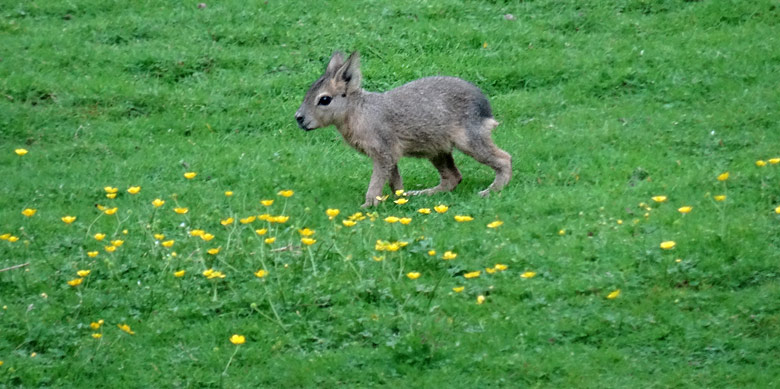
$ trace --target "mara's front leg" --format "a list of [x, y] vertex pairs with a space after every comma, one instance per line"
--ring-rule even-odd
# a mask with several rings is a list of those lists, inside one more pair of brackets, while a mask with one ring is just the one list
[[366, 201], [361, 207], [369, 207], [377, 205], [379, 201], [377, 197], [381, 196], [382, 190], [384, 186], [387, 182], [391, 175], [395, 164], [388, 161], [378, 160], [375, 159], [373, 163], [373, 171], [366, 195]]

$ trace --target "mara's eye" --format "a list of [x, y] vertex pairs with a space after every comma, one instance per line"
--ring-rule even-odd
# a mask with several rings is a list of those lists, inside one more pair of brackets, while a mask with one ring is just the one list
[[326, 106], [330, 104], [332, 99], [330, 96], [323, 96], [319, 98], [318, 105]]

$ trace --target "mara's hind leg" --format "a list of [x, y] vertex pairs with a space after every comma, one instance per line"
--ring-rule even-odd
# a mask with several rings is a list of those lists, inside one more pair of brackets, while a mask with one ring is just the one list
[[402, 190], [403, 188], [402, 178], [399, 171], [398, 164], [394, 164], [396, 165], [392, 168], [389, 180], [390, 189], [394, 194], [398, 190]]
[[479, 162], [491, 167], [495, 171], [496, 177], [489, 187], [484, 190], [479, 192], [480, 196], [485, 197], [489, 196], [490, 191], [499, 191], [508, 183], [512, 176], [511, 155], [496, 146], [490, 137], [492, 128], [499, 123], [491, 119], [484, 123], [482, 128], [464, 141], [456, 145], [459, 149]]
[[453, 157], [451, 153], [442, 153], [430, 159], [431, 163], [436, 167], [440, 175], [440, 183], [436, 187], [408, 192], [409, 195], [431, 195], [438, 192], [445, 191], [451, 191], [461, 182], [462, 177], [455, 164]]

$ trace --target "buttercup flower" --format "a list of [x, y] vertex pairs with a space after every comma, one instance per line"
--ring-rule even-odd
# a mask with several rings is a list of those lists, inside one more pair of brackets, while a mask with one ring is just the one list
[[779, 206], [775, 208], [775, 212], [776, 214], [780, 214], [780, 206]]
[[106, 196], [107, 198], [112, 199], [116, 198], [117, 194], [118, 193], [107, 193]]
[[384, 260], [386, 258], [383, 256], [372, 256], [372, 259], [377, 262], [380, 262]]
[[100, 333], [94, 333], [90, 335], [95, 339], [98, 339], [102, 338], [102, 334]]
[[315, 232], [315, 231], [308, 228], [303, 228], [305, 229], [299, 229], [298, 231], [301, 236], [308, 237], [314, 234]]
[[755, 163], [756, 166], [759, 167], [763, 167], [767, 165], [766, 161], [761, 160], [757, 160]]
[[537, 273], [532, 271], [528, 271], [523, 273], [519, 276], [522, 278], [533, 278], [536, 274]]
[[256, 277], [261, 278], [262, 278], [268, 275], [268, 273], [266, 270], [262, 269], [261, 269], [254, 273], [253, 273]]
[[399, 219], [399, 222], [404, 225], [407, 225], [411, 223], [412, 219], [407, 217], [404, 217]]
[[452, 290], [456, 293], [461, 293], [465, 288], [464, 286], [460, 286], [458, 287], [453, 287]]
[[90, 328], [94, 330], [98, 330], [102, 325], [104, 322], [102, 319], [97, 322], [91, 322], [90, 324]]
[[293, 196], [294, 192], [293, 190], [282, 190], [277, 193], [280, 196], [287, 198]]
[[727, 196], [725, 195], [716, 195], [712, 198], [716, 201], [721, 202], [726, 200]]
[[331, 220], [337, 216], [340, 212], [340, 210], [338, 209], [327, 209], [326, 211], [326, 215], [330, 218], [328, 219]]
[[240, 345], [245, 343], [245, 336], [235, 334], [230, 337], [230, 342], [234, 344], [235, 345]]
[[249, 216], [245, 218], [243, 218], [239, 220], [241, 224], [248, 224], [253, 222], [257, 219], [256, 218], [255, 216]]
[[385, 195], [383, 196], [378, 196], [374, 197], [377, 198], [375, 199], [381, 202], [386, 201], [389, 196], [390, 195]]
[[497, 220], [487, 224], [488, 229], [489, 228], [493, 228], [494, 229], [502, 225], [503, 225], [504, 222], [499, 220]]
[[429, 256], [435, 256], [436, 254], [436, 250], [430, 250], [427, 252]]
[[400, 205], [406, 204], [408, 201], [408, 199], [404, 198], [400, 198], [396, 200], [393, 202]]
[[504, 271], [508, 269], [508, 266], [503, 264], [496, 264], [495, 263], [494, 268], [499, 271]]
[[405, 275], [410, 279], [414, 280], [420, 277], [421, 274], [418, 272], [410, 272]]
[[263, 241], [267, 244], [271, 244], [275, 242], [276, 238], [274, 237], [271, 237], [267, 238]]
[[233, 196], [233, 191], [225, 191], [224, 194], [226, 197], [230, 197]]
[[117, 247], [112, 245], [108, 245], [110, 246], [104, 246], [105, 251], [111, 253], [115, 252]]
[[207, 241], [209, 241], [213, 239], [214, 237], [214, 235], [209, 233], [205, 233], [200, 236], [202, 240]]
[[606, 296], [607, 299], [614, 299], [620, 296], [621, 290], [619, 289], [617, 289], [613, 291]]
[[470, 272], [463, 274], [464, 278], [469, 279], [479, 277], [481, 273], [481, 271], [472, 271], [474, 272]]
[[678, 210], [681, 213], [686, 214], [690, 212], [691, 212], [692, 208], [691, 206], [685, 206], [678, 208]]
[[127, 190], [127, 192], [134, 195], [139, 193], [141, 189], [141, 187], [139, 186], [130, 186]]
[[264, 229], [256, 229], [255, 231], [257, 235], [261, 236], [266, 234], [267, 232], [267, 228], [262, 228]]
[[357, 224], [355, 221], [349, 220], [344, 220], [343, 219], [342, 224], [347, 227], [351, 227]]
[[446, 213], [449, 208], [448, 206], [441, 204], [436, 206], [435, 205], [434, 210], [438, 213]]
[[175, 213], [180, 214], [185, 214], [188, 212], [188, 208], [184, 207], [178, 207], [173, 209]]
[[456, 258], [457, 256], [457, 254], [450, 251], [446, 251], [442, 256], [442, 259], [445, 260], [451, 260]]
[[457, 222], [465, 222], [472, 221], [473, 219], [473, 217], [465, 215], [455, 215], [454, 218]]
[[107, 215], [112, 215], [116, 213], [118, 209], [119, 208], [115, 207], [113, 208], [109, 208], [104, 210], [104, 213]]
[[664, 202], [667, 200], [667, 196], [661, 195], [657, 196], [653, 196], [652, 199], [654, 201], [660, 203]]
[[219, 248], [212, 248], [207, 250], [207, 253], [211, 255], [217, 255], [220, 251], [221, 248], [217, 247]]
[[96, 240], [100, 241], [103, 240], [106, 236], [106, 234], [102, 233], [97, 233], [93, 236]]
[[11, 235], [13, 236], [9, 236], [7, 240], [12, 243], [18, 241], [19, 239], [19, 237], [15, 236]]
[[23, 156], [28, 153], [28, 150], [27, 150], [23, 148], [18, 148], [14, 150], [17, 155], [19, 156]]
[[272, 205], [274, 202], [274, 200], [272, 199], [268, 199], [266, 200], [261, 200], [260, 203], [265, 206], [267, 207]]
[[31, 217], [35, 214], [37, 210], [35, 209], [27, 208], [22, 211], [22, 214], [27, 217]]
[[426, 215], [431, 213], [431, 209], [429, 208], [421, 208], [417, 210], [418, 213]]
[[486, 273], [490, 274], [494, 274], [497, 270], [494, 268], [485, 268]]
[[153, 235], [156, 240], [163, 241], [161, 240], [165, 239], [165, 236], [166, 235], [157, 233]]
[[717, 180], [720, 181], [726, 181], [729, 177], [729, 172], [725, 172], [718, 175]]
[[269, 220], [277, 223], [284, 223], [288, 221], [289, 220], [289, 216], [279, 215], [281, 216], [276, 216]]
[[404, 194], [404, 190], [403, 189], [399, 189], [394, 192], [396, 196], [402, 196]]
[[767, 161], [771, 164], [776, 164], [780, 163], [780, 158], [772, 158]]
[[118, 192], [118, 188], [116, 187], [106, 186], [105, 188], [104, 186], [104, 191], [109, 194], [114, 194]]
[[98, 251], [90, 251], [86, 253], [88, 257], [92, 258], [96, 257], [99, 253]]
[[399, 221], [400, 220], [398, 217], [394, 216], [389, 216], [384, 219], [387, 223], [395, 223]]
[[158, 207], [162, 207], [160, 206], [164, 205], [165, 201], [158, 198], [156, 198], [156, 199], [152, 201], [153, 206], [157, 208]]
[[178, 278], [180, 278], [184, 276], [186, 272], [186, 270], [181, 270], [174, 272], [173, 275]]
[[302, 238], [301, 241], [304, 244], [308, 246], [312, 245], [312, 244], [316, 243], [316, 240], [311, 238]]
[[558, 232], [559, 235], [562, 236], [566, 234], [566, 230], [564, 229], [560, 229]]
[[660, 244], [660, 248], [666, 250], [668, 250], [674, 248], [676, 245], [677, 244], [673, 241], [665, 241]]
[[78, 272], [77, 270], [77, 275], [82, 278], [88, 276], [91, 272], [91, 270], [79, 270]]
[[76, 217], [72, 216], [65, 216], [60, 219], [64, 222], [64, 223], [69, 224], [73, 223], [76, 219]]
[[121, 330], [131, 335], [134, 335], [135, 333], [135, 332], [131, 330], [130, 326], [126, 324], [118, 324], [117, 327]]
[[200, 229], [194, 229], [190, 231], [190, 235], [194, 237], [199, 237], [205, 234], [205, 231]]
[[120, 240], [116, 239], [118, 240], [113, 240], [110, 242], [112, 246], [119, 247], [125, 242], [122, 240]]
[[8, 240], [11, 235], [10, 233], [5, 233], [1, 235], [0, 236], [0, 240]]
[[484, 295], [481, 295], [477, 296], [477, 304], [482, 304], [484, 303], [486, 298], [485, 297]]
[[81, 284], [83, 280], [83, 278], [78, 278], [67, 281], [67, 284], [73, 287], [77, 286]]
[[229, 217], [225, 219], [223, 219], [219, 222], [224, 226], [227, 226], [233, 223], [234, 221], [233, 217]]
[[193, 179], [198, 174], [195, 172], [186, 172], [185, 174], [184, 172], [184, 177], [187, 179]]

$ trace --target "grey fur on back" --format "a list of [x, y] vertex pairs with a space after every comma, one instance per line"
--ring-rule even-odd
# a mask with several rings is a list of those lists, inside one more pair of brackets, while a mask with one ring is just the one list
[[385, 183], [389, 181], [392, 190], [402, 189], [402, 182], [397, 164], [402, 155], [429, 159], [440, 173], [441, 179], [439, 186], [423, 190], [408, 192], [412, 194], [429, 194], [453, 189], [462, 180], [451, 154], [454, 147], [496, 170], [496, 178], [489, 188], [479, 193], [484, 196], [501, 189], [511, 178], [511, 156], [496, 147], [491, 138], [491, 131], [498, 123], [493, 118], [490, 104], [480, 89], [468, 82], [454, 77], [429, 77], [416, 80], [384, 93], [367, 92], [360, 88], [361, 78], [359, 56], [355, 51], [345, 62], [341, 53], [337, 52], [332, 56], [324, 74], [312, 84], [295, 116], [300, 127], [306, 131], [334, 124], [347, 143], [373, 160], [374, 170], [364, 206], [375, 205]]

